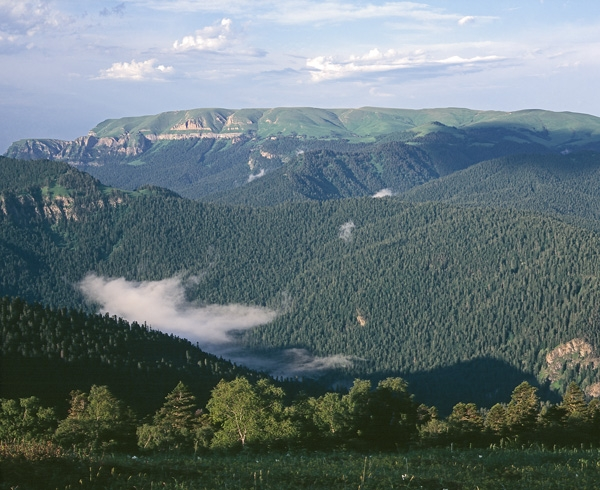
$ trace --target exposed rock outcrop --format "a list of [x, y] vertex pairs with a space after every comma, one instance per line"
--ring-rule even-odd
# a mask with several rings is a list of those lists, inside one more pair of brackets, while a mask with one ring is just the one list
[[[594, 347], [588, 342], [581, 338], [576, 338], [556, 347], [546, 354], [545, 361], [540, 373], [540, 377], [544, 380], [547, 380], [554, 384], [565, 384], [565, 378], [568, 372], [577, 371], [586, 368], [590, 368], [597, 371], [600, 367], [600, 358]], [[594, 383], [582, 387], [589, 396], [600, 396], [600, 383]]]

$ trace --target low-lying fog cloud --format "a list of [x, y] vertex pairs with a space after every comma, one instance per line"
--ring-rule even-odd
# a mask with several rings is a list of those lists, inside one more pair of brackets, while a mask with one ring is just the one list
[[[350, 367], [356, 359], [340, 355], [328, 357], [317, 357], [302, 349], [286, 349], [259, 356], [249, 352], [235, 342], [229, 333], [251, 328], [272, 322], [287, 307], [283, 303], [281, 311], [260, 307], [235, 304], [225, 305], [199, 305], [188, 300], [185, 294], [185, 282], [180, 276], [157, 281], [128, 281], [123, 278], [104, 278], [90, 273], [78, 285], [88, 302], [99, 305], [99, 312], [118, 316], [130, 322], [146, 323], [154, 329], [196, 342], [206, 351], [229, 359], [237, 363], [268, 372], [276, 376], [311, 376], [325, 370]], [[284, 299], [290, 301], [285, 294]]]
[[106, 312], [123, 318], [130, 322], [136, 321], [140, 323], [146, 322], [156, 329], [167, 333], [171, 333], [202, 345], [226, 343], [230, 341], [228, 333], [234, 330], [247, 329], [273, 321], [278, 313], [266, 308], [236, 304], [224, 305], [196, 305], [186, 299], [183, 281], [178, 277], [155, 281], [140, 282], [128, 281], [123, 278], [103, 278], [91, 273], [79, 283], [79, 287], [88, 301], [99, 305], [101, 314]]
[[352, 232], [355, 227], [355, 223], [351, 220], [341, 225], [339, 229], [339, 238], [340, 238], [344, 241], [350, 241], [352, 238]]
[[336, 355], [325, 357], [315, 356], [305, 349], [294, 348], [292, 349], [285, 349], [272, 353], [267, 357], [260, 357], [250, 354], [245, 353], [238, 349], [228, 350], [218, 353], [222, 356], [234, 360], [238, 363], [256, 370], [267, 372], [276, 377], [292, 377], [296, 376], [307, 377], [317, 377], [325, 371], [351, 367], [358, 361], [362, 360], [353, 356]]
[[257, 174], [250, 174], [248, 178], [248, 183], [249, 183], [255, 180], [264, 176], [266, 172], [265, 173], [265, 169], [260, 169], [259, 173]]
[[382, 189], [376, 193], [371, 197], [375, 198], [380, 198], [393, 196], [393, 192], [391, 189], [387, 188], [383, 189]]

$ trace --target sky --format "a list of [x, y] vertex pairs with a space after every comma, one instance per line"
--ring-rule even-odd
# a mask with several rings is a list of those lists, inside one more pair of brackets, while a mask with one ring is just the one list
[[532, 108], [600, 115], [600, 3], [596, 0], [432, 0], [427, 2], [314, 0], [0, 0], [0, 153], [4, 153], [12, 141], [25, 138], [75, 139], [106, 119], [159, 113], [164, 111], [217, 107], [232, 109], [300, 106], [343, 108], [370, 106], [403, 108], [464, 107], [472, 109], [511, 111]]

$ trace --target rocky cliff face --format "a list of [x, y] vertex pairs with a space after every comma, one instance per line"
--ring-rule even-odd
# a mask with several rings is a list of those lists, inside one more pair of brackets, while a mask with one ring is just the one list
[[115, 195], [90, 201], [84, 204], [71, 196], [48, 195], [36, 196], [30, 194], [14, 195], [0, 195], [0, 216], [6, 217], [19, 224], [25, 224], [32, 221], [41, 220], [54, 224], [62, 220], [80, 221], [90, 212], [108, 206], [116, 206], [124, 202], [123, 197]]
[[188, 121], [185, 132], [177, 132], [161, 134], [144, 134], [140, 132], [133, 134], [125, 133], [118, 137], [98, 137], [92, 133], [72, 141], [41, 139], [31, 139], [18, 141], [11, 146], [6, 153], [6, 157], [25, 160], [42, 159], [55, 160], [67, 162], [73, 165], [89, 165], [98, 166], [103, 165], [108, 161], [121, 160], [125, 158], [138, 156], [150, 149], [155, 142], [177, 140], [207, 138], [231, 140], [235, 143], [243, 133], [236, 132], [222, 133], [215, 133], [209, 128], [204, 128], [192, 121]]
[[56, 140], [22, 140], [11, 145], [7, 153], [7, 157], [19, 159], [44, 159], [65, 161], [74, 165], [100, 165], [109, 159], [137, 156], [151, 147], [152, 143], [150, 139], [139, 133], [133, 135], [126, 133], [117, 138], [113, 137], [105, 137], [99, 138], [92, 134], [78, 138], [72, 141]]
[[[573, 371], [577, 372], [583, 369], [587, 369], [595, 371], [600, 367], [600, 359], [597, 352], [591, 344], [583, 339], [576, 338], [556, 347], [547, 353], [540, 375], [540, 379], [550, 381], [552, 385], [557, 387], [566, 384], [566, 380], [570, 379], [569, 372]], [[589, 396], [597, 397], [600, 396], [600, 383], [593, 383], [582, 387]]]

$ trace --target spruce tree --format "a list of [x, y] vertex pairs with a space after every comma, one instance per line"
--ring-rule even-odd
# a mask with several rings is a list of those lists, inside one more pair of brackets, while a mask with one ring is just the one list
[[185, 450], [196, 449], [209, 443], [205, 440], [209, 435], [203, 422], [202, 411], [198, 409], [195, 397], [184, 383], [180, 381], [177, 385], [165, 398], [164, 404], [154, 415], [152, 424], [145, 424], [138, 428], [138, 446], [144, 449], [173, 450]]
[[528, 382], [524, 382], [515, 388], [511, 396], [511, 399], [507, 407], [506, 414], [507, 424], [509, 431], [512, 435], [524, 436], [531, 433], [536, 429], [538, 416], [540, 409], [540, 401], [537, 392], [537, 388], [533, 387]]

